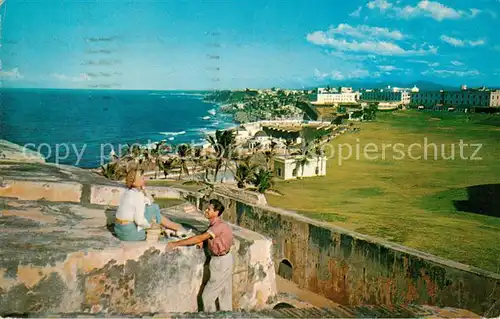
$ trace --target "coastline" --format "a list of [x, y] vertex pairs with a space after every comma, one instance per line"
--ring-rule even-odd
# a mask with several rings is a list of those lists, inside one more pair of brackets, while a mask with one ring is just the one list
[[[167, 139], [156, 140], [149, 143], [139, 145], [146, 148], [150, 147], [154, 148], [155, 144], [164, 141], [167, 145], [173, 149], [179, 145], [188, 144], [192, 147], [200, 147], [204, 148], [210, 144], [206, 139], [206, 136], [215, 134], [217, 130], [228, 130], [235, 129], [240, 125], [234, 121], [234, 118], [231, 113], [224, 112], [222, 109], [227, 106], [231, 105], [231, 103], [209, 101], [204, 99], [210, 92], [203, 94], [177, 94], [175, 95], [195, 96], [199, 97], [202, 102], [213, 106], [208, 111], [211, 117], [215, 117], [218, 115], [223, 114], [228, 117], [230, 114], [231, 121], [223, 121], [219, 118], [216, 122], [223, 125], [215, 128], [209, 129], [209, 125], [200, 128], [199, 131], [201, 137], [198, 142], [185, 142], [183, 141], [175, 142], [175, 138], [171, 137], [186, 135], [186, 130], [175, 132], [162, 132], [165, 136], [169, 136], [173, 139]], [[100, 170], [100, 166], [98, 167], [86, 168], [93, 171]], [[171, 156], [177, 156], [176, 152], [168, 155]], [[210, 113], [213, 109], [215, 114]]]
[[39, 95], [39, 89], [4, 90], [6, 103], [2, 106], [7, 114], [17, 114], [4, 124], [11, 128], [2, 138], [42, 154], [48, 163], [74, 166], [85, 169], [95, 169], [109, 162], [113, 150], [117, 154], [127, 144], [146, 147], [162, 140], [173, 146], [183, 144], [202, 146], [206, 143], [206, 134], [213, 134], [216, 130], [233, 128], [237, 125], [231, 117], [221, 111], [223, 104], [203, 100], [208, 93], [172, 91], [144, 91], [140, 92], [110, 91], [89, 95], [87, 90], [44, 90], [45, 94]]

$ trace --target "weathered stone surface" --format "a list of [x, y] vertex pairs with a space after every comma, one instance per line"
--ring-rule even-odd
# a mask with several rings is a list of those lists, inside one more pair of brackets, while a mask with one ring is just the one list
[[5, 140], [0, 139], [0, 161], [28, 162], [44, 163], [45, 159], [42, 155], [37, 152], [31, 150], [22, 146], [15, 144]]
[[[275, 269], [272, 257], [272, 243], [270, 239], [247, 229], [231, 224], [235, 239], [231, 251], [235, 260], [233, 271], [233, 308], [250, 310], [266, 308], [274, 301], [277, 292], [276, 287]], [[179, 207], [166, 210], [165, 215], [177, 222], [194, 228], [199, 232], [204, 232], [208, 227], [207, 221], [200, 213], [194, 212], [190, 213], [182, 212], [178, 212]]]
[[23, 200], [35, 200], [43, 198], [49, 201], [90, 203], [91, 191], [91, 185], [98, 185], [103, 188], [110, 187], [118, 188], [123, 187], [121, 183], [111, 181], [90, 171], [70, 166], [44, 163], [20, 162], [14, 162], [0, 161], [0, 197], [11, 197]]
[[[182, 312], [198, 310], [198, 295], [202, 286], [206, 257], [204, 252], [194, 247], [184, 247], [172, 252], [166, 252], [166, 242], [122, 242], [115, 238], [106, 226], [114, 220], [114, 210], [95, 206], [87, 207], [73, 204], [0, 199], [0, 221], [2, 229], [0, 239], [3, 244], [0, 250], [0, 315], [48, 313], [107, 313], [124, 314]], [[257, 309], [266, 307], [276, 294], [270, 240], [258, 234], [235, 226], [235, 245], [232, 250], [236, 261], [233, 277], [235, 307], [245, 309]], [[172, 219], [180, 219], [187, 228], [206, 229], [207, 221], [197, 214], [188, 215], [175, 208], [166, 212]]]
[[0, 239], [3, 245], [0, 249], [0, 315], [45, 312], [101, 312], [120, 313], [182, 311], [197, 311], [197, 295], [202, 282], [204, 254], [192, 246], [173, 252], [166, 252], [166, 242], [153, 244], [145, 242], [128, 243], [120, 242], [106, 229], [106, 217], [104, 209], [88, 208], [77, 205], [12, 201], [3, 199], [1, 216], [2, 228]]
[[120, 201], [121, 196], [126, 189], [123, 185], [118, 185], [114, 186], [110, 185], [91, 185], [90, 190], [90, 203], [99, 205], [103, 205], [118, 206]]
[[252, 204], [259, 205], [266, 205], [267, 201], [264, 195], [256, 192], [243, 191], [239, 188], [233, 187], [226, 185], [218, 184], [215, 188], [216, 192], [224, 196], [232, 198], [237, 200], [241, 200]]
[[67, 165], [59, 165], [51, 163], [32, 163], [14, 162], [0, 161], [0, 175], [7, 179], [15, 180], [38, 181], [69, 182], [77, 182], [83, 184], [117, 185], [121, 184], [110, 180], [109, 180], [97, 174], [90, 170], [83, 169]]
[[346, 230], [332, 225], [307, 218], [296, 213], [268, 206], [259, 206], [216, 193], [212, 196], [220, 199], [226, 206], [224, 218], [233, 223], [271, 237], [275, 245], [274, 254], [274, 261], [278, 271], [281, 263], [292, 266], [291, 279], [305, 289], [315, 292], [343, 305], [373, 304], [378, 305], [394, 305], [425, 304], [468, 309], [482, 315], [487, 313], [491, 316], [500, 316], [500, 275], [441, 258], [412, 249]]
[[10, 197], [25, 200], [40, 200], [72, 202], [78, 203], [81, 201], [82, 191], [82, 185], [75, 182], [40, 182], [34, 181], [12, 180], [5, 179], [0, 187], [0, 197]]
[[[193, 313], [161, 313], [152, 315], [148, 313], [135, 315], [134, 318], [481, 318], [476, 314], [466, 310], [454, 308], [441, 308], [429, 306], [419, 306], [415, 305], [403, 307], [401, 306], [339, 306], [334, 307], [322, 308], [315, 307], [301, 308], [280, 308], [250, 312], [227, 312], [205, 313], [201, 312]], [[44, 317], [57, 318], [84, 318], [101, 317], [106, 315], [104, 312], [91, 315], [71, 314], [44, 314]]]

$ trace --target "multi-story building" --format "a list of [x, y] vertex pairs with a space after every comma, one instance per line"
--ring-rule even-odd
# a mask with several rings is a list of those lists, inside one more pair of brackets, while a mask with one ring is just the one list
[[490, 102], [490, 91], [469, 90], [465, 90], [457, 91], [443, 91], [443, 104], [446, 106], [455, 106], [459, 107], [464, 106], [471, 106], [488, 107]]
[[353, 92], [352, 88], [339, 87], [339, 90], [335, 89], [318, 88], [317, 100], [311, 104], [324, 105], [336, 105], [348, 103], [357, 103], [360, 98], [360, 92]]
[[463, 84], [460, 91], [425, 91], [411, 94], [410, 104], [414, 106], [433, 107], [457, 107], [461, 108], [474, 107], [500, 107], [500, 90], [490, 90], [484, 87], [477, 89], [469, 89]]
[[500, 90], [495, 90], [490, 92], [490, 102], [489, 106], [492, 107], [500, 107]]
[[421, 91], [417, 93], [412, 93], [410, 99], [410, 105], [419, 106], [430, 107], [439, 106], [444, 104], [444, 98], [443, 91]]
[[402, 105], [406, 105], [410, 104], [411, 96], [411, 92], [415, 93], [419, 92], [419, 88], [415, 87], [411, 89], [407, 88], [399, 88], [395, 87], [393, 88], [389, 87], [385, 89], [369, 89], [361, 91], [361, 100], [369, 102], [388, 102], [401, 103]]

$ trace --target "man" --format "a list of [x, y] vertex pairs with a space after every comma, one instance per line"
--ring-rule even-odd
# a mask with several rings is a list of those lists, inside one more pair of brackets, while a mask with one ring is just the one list
[[225, 208], [221, 202], [216, 199], [211, 199], [205, 211], [205, 217], [211, 222], [208, 230], [204, 233], [190, 238], [168, 243], [168, 250], [181, 246], [196, 245], [201, 248], [206, 240], [208, 249], [212, 257], [211, 258], [209, 267], [210, 271], [210, 278], [204, 289], [202, 296], [205, 312], [216, 312], [215, 300], [218, 298], [221, 311], [232, 311], [232, 281], [233, 259], [230, 249], [233, 241], [233, 234], [230, 226], [220, 218]]

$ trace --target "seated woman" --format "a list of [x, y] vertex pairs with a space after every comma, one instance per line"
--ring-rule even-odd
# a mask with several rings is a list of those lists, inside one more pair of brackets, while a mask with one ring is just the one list
[[178, 233], [185, 232], [184, 228], [179, 224], [173, 222], [161, 215], [159, 206], [156, 204], [152, 204], [148, 197], [144, 194], [144, 180], [143, 173], [138, 170], [131, 170], [126, 177], [126, 185], [127, 189], [122, 196], [120, 202], [116, 215], [114, 228], [116, 236], [121, 240], [126, 241], [141, 241], [146, 239], [146, 229], [150, 228], [153, 221], [165, 227], [173, 230]]

